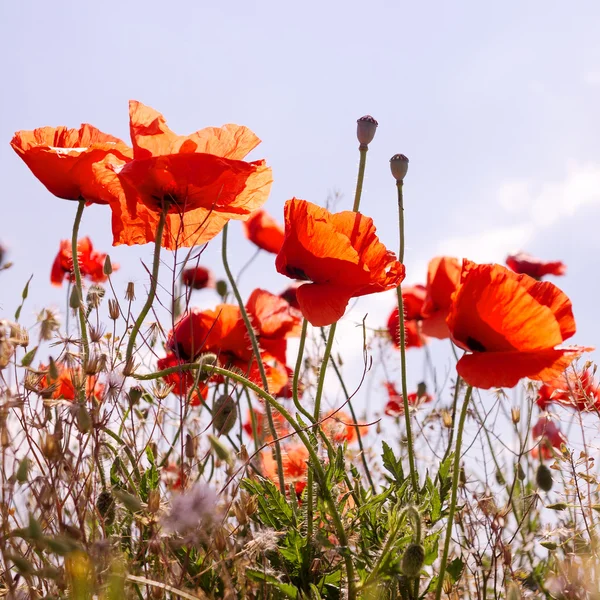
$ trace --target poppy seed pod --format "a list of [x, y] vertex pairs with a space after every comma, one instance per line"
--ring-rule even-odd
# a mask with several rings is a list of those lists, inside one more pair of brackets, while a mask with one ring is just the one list
[[390, 160], [390, 166], [393, 177], [395, 178], [397, 182], [402, 182], [407, 173], [409, 160], [405, 155], [401, 154], [395, 154]]
[[230, 395], [222, 395], [213, 403], [213, 425], [215, 430], [221, 435], [227, 435], [233, 427], [237, 419], [237, 406], [235, 401]]
[[410, 578], [413, 578], [418, 576], [423, 566], [425, 558], [425, 552], [422, 545], [417, 543], [412, 543], [408, 545], [402, 558], [402, 570], [405, 575]]
[[545, 464], [540, 464], [537, 470], [536, 475], [536, 482], [539, 488], [546, 492], [550, 491], [553, 485], [553, 481], [552, 474], [549, 468]]
[[365, 115], [357, 120], [357, 137], [361, 147], [367, 147], [373, 139], [375, 135], [378, 123], [371, 115]]

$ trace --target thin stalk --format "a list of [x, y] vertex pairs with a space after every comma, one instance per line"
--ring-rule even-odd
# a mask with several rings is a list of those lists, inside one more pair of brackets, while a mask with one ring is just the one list
[[462, 439], [468, 408], [472, 393], [472, 386], [468, 386], [461, 411], [460, 418], [456, 435], [456, 444], [454, 460], [452, 486], [451, 502], [449, 508], [447, 526], [443, 552], [439, 570], [437, 587], [436, 592], [436, 600], [440, 600], [443, 588], [443, 585], [452, 534], [454, 516], [456, 508], [458, 492], [458, 486], [460, 475], [460, 468]]
[[155, 298], [158, 282], [158, 277], [160, 262], [160, 254], [162, 243], [163, 233], [167, 215], [166, 208], [161, 211], [156, 233], [152, 272], [150, 287], [147, 300], [142, 310], [134, 324], [129, 339], [126, 351], [125, 365], [130, 365], [130, 361], [132, 356], [136, 338], [145, 318], [152, 307]]
[[366, 164], [366, 159], [368, 150], [368, 146], [362, 144], [359, 148], [360, 153], [360, 157], [358, 174], [353, 209], [354, 212], [358, 212], [359, 209], [362, 191]]
[[[401, 374], [402, 392], [409, 463], [412, 486], [418, 501], [419, 491], [418, 475], [415, 464], [414, 450], [408, 399], [408, 392], [406, 370], [406, 345], [405, 318], [401, 283], [397, 288], [397, 296], [399, 316], [400, 336]], [[399, 256], [399, 262], [404, 263], [404, 217], [403, 194], [403, 182], [398, 180], [397, 185], [399, 217], [399, 235], [400, 239]]]
[[[230, 268], [227, 257], [227, 245], [228, 223], [223, 227], [222, 238], [222, 259], [225, 270], [236, 299], [251, 342], [254, 356], [257, 362], [260, 375], [263, 387], [266, 393], [269, 394], [268, 382], [257, 338], [253, 327], [248, 316], [244, 303]], [[267, 403], [265, 407], [270, 433], [274, 441], [275, 457], [278, 470], [278, 477], [281, 494], [285, 494], [285, 485], [281, 449], [276, 430], [273, 418], [271, 406]]]
[[308, 323], [307, 319], [303, 319], [301, 335], [300, 336], [298, 354], [293, 376], [292, 393], [293, 402], [297, 410], [313, 423], [313, 415], [302, 406], [299, 399], [299, 375], [302, 364], [305, 344], [307, 333]]
[[[89, 343], [87, 334], [87, 330], [85, 312], [83, 304], [83, 296], [81, 274], [78, 257], [78, 237], [79, 229], [86, 201], [82, 199], [78, 201], [78, 206], [72, 230], [72, 247], [73, 271], [75, 278], [75, 284], [78, 290], [79, 300], [78, 313], [83, 353], [83, 364], [87, 362], [89, 354]], [[84, 384], [84, 390], [86, 389]]]

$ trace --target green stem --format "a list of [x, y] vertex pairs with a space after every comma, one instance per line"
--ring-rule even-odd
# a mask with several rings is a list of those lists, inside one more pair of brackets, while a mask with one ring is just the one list
[[353, 209], [354, 212], [358, 212], [360, 204], [361, 197], [365, 171], [368, 146], [362, 144], [359, 148], [360, 153], [360, 157], [358, 174]]
[[[397, 288], [398, 314], [399, 314], [400, 336], [401, 374], [403, 404], [408, 451], [408, 455], [412, 486], [418, 501], [419, 493], [419, 489], [418, 474], [416, 469], [410, 416], [408, 398], [408, 392], [406, 370], [406, 343], [405, 320], [402, 291], [401, 283]], [[399, 260], [402, 264], [404, 261], [404, 217], [403, 194], [403, 181], [397, 181], [399, 219], [399, 235], [400, 239]]]
[[126, 352], [125, 365], [131, 367], [130, 363], [137, 335], [145, 319], [153, 304], [155, 298], [158, 282], [158, 277], [160, 262], [160, 254], [162, 243], [163, 233], [167, 215], [167, 209], [161, 211], [156, 233], [152, 272], [150, 287], [147, 300], [140, 314], [135, 322], [129, 338]]
[[301, 335], [300, 336], [298, 354], [293, 376], [292, 395], [294, 405], [299, 412], [312, 422], [314, 422], [312, 414], [304, 408], [300, 402], [298, 389], [299, 383], [299, 375], [302, 364], [306, 338], [307, 334], [308, 323], [307, 319], [303, 319]]
[[462, 439], [468, 408], [472, 393], [472, 386], [468, 386], [464, 400], [456, 434], [456, 442], [453, 471], [451, 499], [449, 509], [447, 526], [443, 552], [439, 570], [437, 587], [436, 592], [436, 600], [440, 600], [442, 592], [449, 551], [450, 543], [452, 535], [453, 524], [457, 501], [460, 472], [461, 451]]
[[[237, 286], [229, 265], [227, 257], [227, 244], [228, 224], [225, 224], [222, 234], [222, 260], [229, 281], [239, 306], [243, 321], [244, 321], [251, 343], [254, 356], [257, 362], [260, 375], [263, 387], [266, 393], [269, 394], [268, 382], [257, 338], [253, 327], [248, 316], [243, 300]], [[267, 403], [265, 409], [270, 432], [274, 442], [275, 455], [278, 471], [278, 477], [281, 494], [285, 494], [285, 485], [281, 449], [276, 430], [273, 418], [271, 406]]]
[[[89, 355], [89, 343], [87, 334], [87, 330], [85, 312], [83, 304], [83, 296], [81, 274], [78, 257], [78, 237], [79, 229], [86, 201], [82, 199], [78, 201], [78, 206], [72, 232], [72, 247], [73, 271], [75, 278], [75, 284], [78, 290], [79, 300], [78, 312], [83, 352], [83, 364], [87, 363]], [[84, 382], [83, 390], [85, 395], [86, 386]]]
[[327, 365], [330, 357], [333, 343], [337, 326], [337, 322], [331, 325], [322, 362], [320, 369], [315, 400], [314, 413], [314, 417], [315, 421], [318, 421], [320, 417], [320, 410]]

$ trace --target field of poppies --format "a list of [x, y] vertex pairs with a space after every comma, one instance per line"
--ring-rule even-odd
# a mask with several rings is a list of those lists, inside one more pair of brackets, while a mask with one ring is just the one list
[[[360, 209], [369, 146], [379, 125], [371, 115], [357, 119], [358, 171], [354, 203], [337, 212], [314, 201], [290, 198], [281, 217], [267, 213], [273, 173], [265, 160], [243, 160], [261, 141], [245, 126], [207, 127], [189, 135], [174, 134], [161, 113], [134, 100], [129, 105], [131, 145], [86, 123], [78, 129], [45, 127], [16, 133], [10, 144], [32, 173], [57, 199], [72, 201], [74, 218], [71, 240], [57, 240], [58, 254], [49, 266], [50, 284], [67, 290], [64, 309], [43, 308], [34, 323], [26, 322], [27, 284], [15, 314], [0, 314], [0, 599], [238, 598], [345, 599], [496, 598], [600, 599], [600, 485], [594, 459], [599, 437], [600, 386], [586, 354], [592, 347], [564, 345], [576, 332], [571, 301], [549, 278], [567, 274], [563, 262], [545, 262], [522, 252], [506, 258], [506, 266], [447, 256], [432, 257], [426, 273], [404, 273], [404, 182], [410, 178], [408, 157], [398, 153], [390, 159], [390, 219], [398, 222], [398, 253], [380, 242], [374, 221]], [[231, 220], [242, 221], [245, 235], [261, 252], [272, 254], [274, 270], [290, 279], [286, 290], [255, 289], [244, 298], [228, 259], [228, 227]], [[114, 245], [148, 245], [148, 268], [122, 290], [113, 284], [112, 274], [120, 267], [78, 231], [92, 203], [111, 213]], [[389, 291], [394, 303], [373, 329], [356, 317], [355, 298]], [[335, 344], [339, 321], [355, 319], [363, 373], [345, 368], [345, 347]], [[411, 389], [407, 362], [407, 353], [423, 357], [423, 381]], [[435, 364], [430, 349], [438, 344], [448, 349], [452, 368]], [[208, 244], [221, 246], [221, 264], [206, 264], [203, 253]], [[221, 302], [208, 309], [196, 306], [206, 290], [216, 291]], [[0, 272], [18, 267], [0, 247]], [[259, 284], [264, 277], [249, 261], [243, 268]]]

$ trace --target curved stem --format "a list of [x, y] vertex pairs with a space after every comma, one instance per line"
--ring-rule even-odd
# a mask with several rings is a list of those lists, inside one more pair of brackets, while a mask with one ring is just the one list
[[[399, 316], [400, 334], [401, 374], [403, 404], [410, 471], [412, 486], [418, 501], [419, 493], [419, 489], [418, 476], [415, 463], [413, 442], [408, 399], [406, 368], [406, 343], [405, 320], [402, 291], [401, 283], [397, 288], [397, 295]], [[399, 260], [402, 264], [404, 261], [404, 218], [403, 195], [403, 185], [402, 181], [397, 181], [399, 219], [399, 235], [400, 239]]]
[[330, 357], [334, 338], [337, 326], [337, 322], [331, 325], [329, 332], [321, 366], [320, 369], [315, 399], [314, 416], [315, 421], [319, 421], [320, 410], [325, 378], [327, 365]]
[[[269, 394], [268, 382], [257, 338], [253, 327], [248, 316], [244, 303], [229, 265], [227, 257], [227, 244], [228, 224], [225, 224], [222, 234], [222, 261], [229, 281], [239, 306], [242, 318], [245, 324], [250, 341], [252, 346], [253, 354], [257, 362], [258, 367], [263, 387], [266, 393]], [[278, 470], [278, 477], [281, 494], [285, 494], [285, 485], [281, 449], [274, 423], [271, 406], [268, 402], [265, 407], [270, 433], [274, 441], [275, 457]]]
[[468, 407], [472, 393], [472, 386], [468, 386], [462, 407], [456, 435], [456, 445], [454, 458], [451, 499], [449, 509], [447, 526], [443, 552], [439, 570], [437, 587], [436, 592], [436, 600], [440, 600], [443, 588], [443, 585], [452, 534], [454, 516], [456, 508], [458, 491], [458, 486], [460, 475], [461, 447], [464, 427], [468, 411]]
[[[78, 206], [72, 232], [72, 243], [71, 247], [72, 251], [73, 271], [75, 278], [75, 284], [78, 290], [79, 300], [78, 313], [83, 353], [83, 364], [87, 362], [89, 355], [89, 343], [87, 334], [87, 330], [85, 312], [83, 304], [83, 296], [81, 274], [78, 257], [78, 234], [83, 212], [85, 207], [85, 200], [82, 199], [78, 201]], [[84, 383], [84, 395], [85, 393], [85, 381]]]
[[135, 341], [144, 320], [151, 308], [155, 298], [158, 281], [158, 277], [160, 262], [160, 254], [162, 243], [163, 233], [167, 215], [166, 209], [163, 209], [160, 215], [156, 233], [154, 254], [150, 288], [147, 300], [141, 312], [135, 322], [130, 335], [126, 351], [125, 366], [131, 366], [130, 362], [135, 344]]
[[353, 209], [354, 212], [358, 212], [360, 204], [365, 172], [367, 151], [368, 151], [368, 146], [364, 145], [359, 146], [360, 156], [359, 167]]

